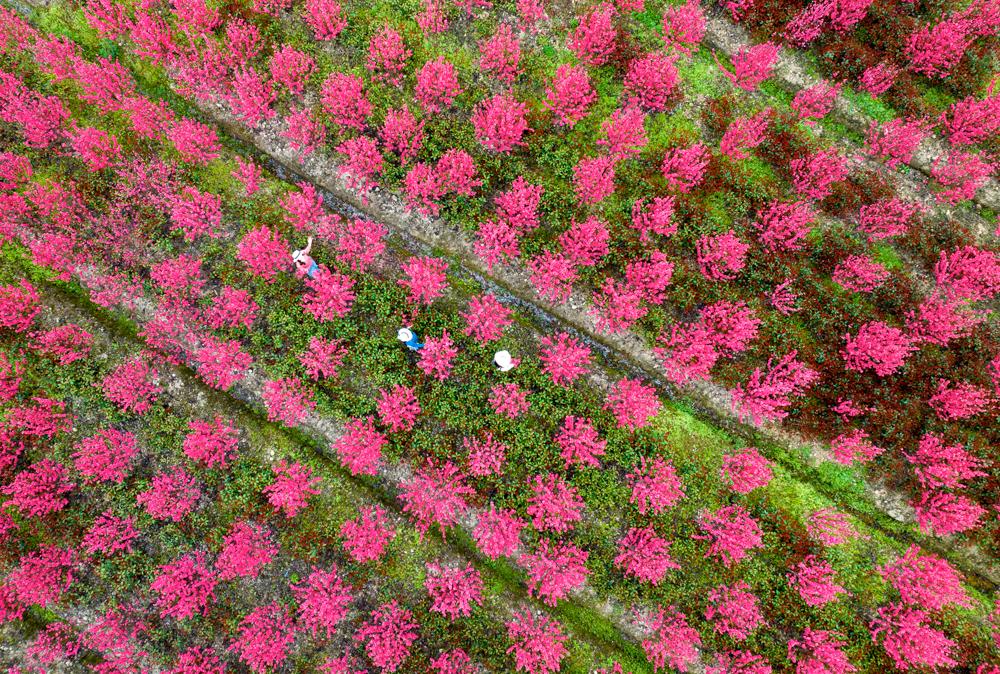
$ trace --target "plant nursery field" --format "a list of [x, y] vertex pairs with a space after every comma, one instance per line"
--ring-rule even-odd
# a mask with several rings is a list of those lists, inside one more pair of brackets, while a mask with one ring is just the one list
[[1000, 2], [990, 0], [0, 0], [0, 671], [8, 674], [481, 673], [1000, 674], [1000, 185]]

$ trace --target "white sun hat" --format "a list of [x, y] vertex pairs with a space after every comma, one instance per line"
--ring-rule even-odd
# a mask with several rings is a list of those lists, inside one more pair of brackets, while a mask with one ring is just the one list
[[302, 254], [303, 254], [302, 250], [294, 250], [291, 254], [293, 261], [297, 261]]
[[408, 342], [413, 339], [413, 335], [412, 331], [406, 328], [400, 328], [397, 332], [397, 339], [402, 342]]
[[502, 350], [495, 353], [494, 358], [494, 362], [500, 370], [505, 372], [513, 369], [514, 365], [511, 355], [508, 351]]

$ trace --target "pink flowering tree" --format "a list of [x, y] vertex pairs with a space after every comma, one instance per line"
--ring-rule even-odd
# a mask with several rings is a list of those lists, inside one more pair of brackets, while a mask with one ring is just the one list
[[105, 377], [101, 383], [101, 387], [106, 397], [124, 411], [142, 414], [149, 410], [161, 390], [155, 381], [158, 376], [156, 372], [143, 357], [136, 357], [121, 364]]
[[878, 321], [872, 321], [861, 326], [856, 336], [845, 335], [845, 345], [841, 353], [847, 369], [860, 372], [871, 368], [877, 376], [883, 377], [892, 374], [902, 367], [906, 359], [916, 348], [913, 344], [913, 340], [901, 330]]
[[561, 661], [568, 653], [565, 643], [567, 639], [558, 622], [543, 614], [533, 612], [530, 608], [514, 612], [511, 621], [506, 623], [508, 640], [512, 643], [506, 653], [514, 655], [516, 671], [524, 671], [530, 674], [546, 674], [559, 671]]
[[649, 634], [642, 642], [642, 647], [647, 658], [656, 670], [671, 667], [685, 673], [699, 660], [699, 648], [702, 642], [699, 632], [688, 624], [687, 617], [673, 606], [666, 608], [658, 607], [655, 617], [640, 617], [640, 625]]
[[754, 370], [745, 385], [740, 383], [731, 391], [733, 408], [741, 418], [750, 417], [756, 424], [765, 421], [779, 421], [788, 415], [787, 409], [792, 403], [792, 399], [803, 395], [805, 390], [809, 386], [819, 377], [818, 373], [796, 359], [797, 351], [792, 351], [775, 363], [769, 358], [766, 373], [759, 368]]
[[771, 674], [773, 668], [764, 657], [748, 651], [730, 650], [715, 654], [715, 664], [706, 666], [705, 670], [706, 674]]
[[268, 564], [278, 552], [278, 548], [273, 542], [269, 533], [258, 524], [246, 522], [236, 522], [231, 528], [223, 542], [223, 546], [216, 560], [216, 566], [219, 580], [229, 580], [239, 577], [256, 578], [262, 568]]
[[376, 405], [380, 419], [392, 432], [411, 430], [415, 423], [421, 411], [419, 403], [412, 388], [396, 384], [392, 389], [381, 389]]
[[437, 216], [441, 210], [441, 199], [445, 194], [445, 187], [441, 175], [429, 164], [422, 162], [417, 162], [407, 173], [403, 181], [403, 187], [405, 192], [407, 207], [427, 217]]
[[562, 304], [568, 300], [572, 290], [572, 286], [578, 277], [576, 265], [567, 255], [550, 251], [544, 251], [528, 260], [527, 265], [532, 272], [531, 283], [540, 297], [549, 301]]
[[955, 102], [941, 118], [944, 133], [952, 146], [966, 146], [982, 142], [1000, 131], [1000, 95], [991, 90], [988, 96], [981, 100], [972, 95]]
[[760, 233], [760, 239], [771, 252], [800, 250], [815, 218], [813, 210], [803, 201], [791, 203], [774, 202], [759, 214], [752, 226]]
[[304, 465], [297, 463], [290, 464], [282, 459], [271, 468], [276, 480], [263, 490], [269, 502], [275, 509], [284, 512], [285, 516], [289, 518], [294, 516], [307, 505], [307, 500], [310, 495], [315, 495], [320, 493], [317, 486], [321, 481], [319, 477], [312, 477], [311, 471]]
[[115, 516], [111, 510], [107, 510], [96, 518], [84, 536], [81, 545], [84, 551], [90, 554], [101, 553], [109, 556], [121, 552], [132, 553], [132, 542], [140, 536], [136, 524], [135, 517], [122, 518]]
[[388, 228], [383, 224], [369, 220], [359, 219], [353, 219], [345, 224], [339, 232], [339, 236], [336, 243], [338, 260], [347, 265], [355, 272], [365, 272], [385, 250], [384, 238], [388, 235]]
[[527, 396], [532, 392], [520, 388], [517, 383], [504, 383], [492, 387], [489, 402], [495, 413], [504, 415], [512, 419], [517, 418], [531, 407]]
[[476, 670], [474, 665], [468, 655], [461, 649], [455, 649], [443, 652], [436, 658], [431, 660], [431, 666], [436, 674], [473, 674]]
[[370, 617], [354, 635], [354, 640], [365, 643], [365, 651], [371, 661], [383, 671], [395, 672], [409, 655], [411, 647], [418, 635], [418, 625], [414, 623], [412, 613], [408, 610], [401, 607], [394, 600], [382, 605], [372, 612]]
[[590, 572], [585, 566], [589, 553], [568, 542], [551, 543], [548, 539], [543, 539], [535, 552], [523, 554], [520, 560], [527, 571], [529, 595], [540, 599], [546, 605], [555, 606], [558, 600], [566, 597], [570, 591], [582, 586]]
[[825, 546], [832, 546], [844, 544], [858, 537], [858, 533], [851, 523], [847, 515], [832, 508], [826, 508], [813, 512], [809, 517], [806, 524], [809, 536]]
[[529, 127], [526, 118], [527, 106], [508, 93], [502, 93], [480, 102], [475, 109], [471, 118], [477, 140], [485, 149], [504, 154], [510, 153], [514, 147], [526, 145], [522, 139]]
[[717, 281], [733, 280], [745, 265], [745, 258], [750, 246], [742, 241], [731, 230], [721, 235], [704, 235], [697, 241], [696, 248], [697, 259], [700, 271], [706, 278]]
[[681, 568], [670, 555], [670, 542], [658, 536], [652, 527], [637, 528], [632, 527], [618, 543], [618, 554], [614, 560], [615, 566], [621, 568], [627, 576], [633, 577], [640, 581], [658, 585], [668, 570]]
[[219, 295], [214, 298], [212, 305], [204, 311], [204, 319], [210, 328], [217, 330], [227, 328], [234, 329], [240, 327], [251, 328], [260, 309], [248, 291], [234, 288], [230, 286], [224, 286]]
[[335, 72], [329, 75], [321, 86], [321, 102], [324, 111], [336, 125], [348, 129], [363, 130], [365, 123], [373, 108], [365, 94], [363, 81], [360, 77], [343, 73]]
[[939, 287], [949, 299], [974, 301], [991, 298], [1000, 291], [1000, 257], [996, 253], [971, 246], [962, 246], [948, 251], [944, 250], [940, 251], [939, 259], [934, 268], [934, 276]]
[[640, 457], [639, 465], [626, 477], [632, 489], [630, 502], [636, 505], [640, 513], [644, 515], [648, 512], [655, 514], [661, 514], [685, 497], [684, 487], [674, 467], [668, 460], [657, 457], [651, 461], [647, 461], [646, 457]]
[[588, 66], [598, 66], [604, 64], [615, 52], [618, 35], [614, 21], [617, 14], [616, 8], [608, 2], [602, 2], [589, 12], [581, 17], [577, 26], [571, 34], [568, 41], [568, 46], [576, 55], [579, 60]]
[[986, 466], [981, 460], [971, 454], [960, 444], [948, 445], [941, 436], [933, 433], [926, 433], [919, 442], [916, 453], [903, 455], [912, 466], [922, 487], [933, 489], [941, 488], [952, 489], [961, 489], [965, 487], [965, 482], [976, 477], [988, 476], [983, 470]]
[[871, 442], [867, 433], [860, 429], [853, 429], [837, 436], [831, 441], [831, 451], [835, 461], [844, 465], [850, 465], [855, 462], [864, 464], [872, 460], [886, 450], [878, 447]]
[[179, 522], [192, 511], [202, 495], [195, 478], [187, 473], [182, 466], [176, 466], [172, 469], [162, 472], [153, 478], [148, 489], [140, 493], [136, 499], [138, 504], [144, 506], [147, 512], [156, 519]]
[[366, 66], [376, 80], [385, 82], [394, 86], [400, 85], [407, 66], [407, 61], [413, 53], [405, 46], [402, 36], [395, 30], [386, 25], [381, 27], [370, 39]]
[[318, 40], [326, 41], [335, 39], [348, 25], [341, 6], [337, 0], [306, 0], [303, 10], [305, 20], [312, 30], [314, 37]]
[[937, 390], [928, 402], [939, 418], [945, 420], [952, 420], [968, 418], [984, 412], [990, 405], [991, 397], [987, 389], [965, 382], [954, 382], [944, 379], [939, 379]]
[[723, 507], [713, 512], [703, 512], [697, 519], [697, 524], [703, 533], [691, 535], [693, 539], [709, 541], [709, 545], [705, 557], [718, 557], [727, 568], [739, 563], [753, 548], [763, 548], [762, 532], [758, 524], [744, 507], [737, 505]]
[[906, 120], [902, 118], [895, 118], [881, 125], [873, 121], [866, 135], [865, 151], [870, 155], [883, 162], [887, 168], [894, 169], [903, 163], [908, 163], [912, 158], [914, 152], [928, 132], [928, 124], [921, 119], [911, 120]]
[[374, 428], [374, 419], [370, 416], [364, 419], [358, 418], [349, 420], [344, 426], [344, 433], [332, 443], [331, 448], [336, 452], [342, 463], [353, 475], [377, 475], [383, 448], [388, 441], [385, 435]]
[[305, 280], [309, 292], [304, 295], [301, 302], [303, 309], [315, 319], [320, 322], [327, 322], [339, 317], [344, 317], [350, 312], [355, 296], [353, 289], [355, 282], [351, 277], [327, 270], [324, 265], [315, 277]]
[[245, 234], [238, 246], [237, 251], [237, 258], [246, 265], [252, 273], [270, 283], [276, 279], [278, 272], [290, 269], [290, 256], [288, 243], [277, 233], [271, 230], [265, 224]]
[[847, 594], [846, 590], [835, 582], [835, 571], [827, 560], [812, 555], [808, 555], [790, 569], [788, 576], [790, 586], [796, 590], [804, 602], [810, 606], [822, 606], [836, 600], [839, 594]]
[[661, 171], [669, 187], [681, 193], [688, 193], [702, 182], [711, 155], [708, 150], [701, 142], [693, 145], [674, 147], [666, 151], [661, 167]]
[[804, 124], [811, 126], [815, 126], [816, 121], [825, 117], [832, 109], [842, 86], [838, 83], [832, 84], [827, 80], [823, 80], [818, 83], [798, 91], [791, 103], [791, 107], [797, 114]]
[[262, 388], [262, 395], [267, 411], [269, 421], [275, 422], [279, 421], [286, 426], [293, 427], [301, 423], [316, 406], [313, 396], [301, 379], [295, 378], [285, 378], [266, 381]]
[[891, 200], [879, 201], [862, 206], [859, 210], [858, 220], [860, 230], [873, 240], [879, 240], [905, 234], [913, 218], [921, 210], [919, 205], [896, 198]]
[[183, 444], [184, 453], [189, 458], [210, 467], [226, 468], [230, 460], [234, 458], [237, 452], [238, 436], [236, 428], [228, 421], [217, 415], [212, 421], [194, 420], [188, 423], [189, 432], [185, 437]]
[[178, 558], [173, 562], [160, 566], [158, 574], [151, 584], [151, 590], [157, 595], [156, 604], [162, 618], [172, 617], [179, 620], [187, 619], [197, 614], [206, 615], [210, 604], [215, 600], [214, 591], [218, 578], [206, 563], [204, 553], [196, 552]]
[[413, 477], [403, 483], [400, 498], [403, 502], [403, 511], [408, 513], [416, 520], [415, 525], [422, 536], [426, 535], [432, 525], [437, 524], [443, 538], [447, 528], [453, 526], [468, 507], [465, 498], [473, 495], [476, 491], [465, 483], [465, 475], [450, 460], [438, 465], [433, 459], [428, 459], [425, 465], [416, 471]]
[[677, 88], [679, 77], [675, 64], [676, 57], [655, 51], [630, 62], [624, 78], [624, 94], [629, 104], [653, 112], [660, 112], [666, 110]]
[[563, 533], [572, 529], [575, 523], [581, 520], [584, 503], [577, 490], [558, 475], [550, 473], [544, 476], [536, 474], [531, 481], [532, 493], [528, 500], [527, 514], [531, 517], [533, 526], [539, 531], [552, 531]]
[[[344, 155], [345, 159], [338, 169], [338, 173], [349, 188], [364, 191], [370, 190], [377, 186], [376, 178], [383, 173], [384, 165], [384, 159], [375, 141], [367, 136], [358, 136], [346, 140], [335, 148], [338, 153]], [[362, 203], [366, 203], [366, 196], [361, 194]]]
[[910, 69], [930, 77], [945, 78], [960, 61], [966, 50], [975, 38], [970, 21], [951, 15], [935, 24], [926, 24], [911, 33], [907, 39], [906, 50]]
[[792, 159], [789, 165], [793, 179], [793, 189], [804, 198], [817, 201], [824, 199], [831, 193], [831, 186], [846, 179], [848, 175], [847, 161], [833, 148], [822, 150], [809, 156]]
[[578, 122], [586, 116], [589, 107], [597, 98], [585, 68], [568, 64], [562, 64], [557, 67], [551, 84], [546, 90], [545, 108], [553, 112], [555, 125], [572, 128]]
[[810, 674], [816, 672], [822, 672], [830, 674], [850, 674], [858, 670], [851, 663], [843, 649], [847, 645], [839, 633], [830, 631], [816, 630], [806, 627], [800, 639], [789, 639], [788, 644], [788, 658], [796, 667], [796, 674]]
[[579, 203], [585, 205], [591, 205], [599, 203], [609, 196], [614, 193], [615, 161], [613, 157], [601, 155], [593, 158], [581, 158], [574, 168], [574, 187]]
[[330, 638], [336, 634], [338, 624], [346, 618], [353, 599], [350, 586], [340, 578], [336, 565], [332, 565], [328, 571], [314, 566], [308, 577], [300, 583], [289, 585], [298, 604], [296, 612], [297, 623], [308, 630], [315, 637], [322, 635]]
[[41, 354], [53, 359], [61, 366], [68, 365], [79, 360], [87, 358], [90, 354], [93, 342], [92, 335], [75, 324], [66, 324], [41, 333], [36, 333], [33, 348], [37, 349]]
[[340, 533], [344, 541], [344, 548], [355, 562], [362, 563], [379, 560], [385, 552], [385, 548], [395, 537], [396, 532], [390, 525], [387, 519], [385, 511], [379, 506], [361, 507], [358, 519], [345, 521], [341, 528]]
[[903, 556], [891, 563], [877, 569], [883, 579], [892, 584], [905, 604], [935, 610], [939, 610], [949, 605], [971, 607], [973, 602], [962, 585], [962, 579], [958, 572], [946, 561], [929, 554], [923, 554], [918, 546], [912, 544]]
[[559, 236], [558, 241], [564, 254], [574, 265], [593, 266], [609, 253], [610, 232], [607, 223], [596, 217], [591, 217], [581, 221], [572, 220], [570, 227]]
[[774, 43], [768, 42], [750, 46], [741, 46], [737, 52], [732, 58], [733, 71], [731, 72], [719, 65], [720, 69], [725, 77], [738, 87], [749, 92], [755, 91], [762, 83], [770, 77], [777, 62], [780, 50], [780, 46]]
[[956, 205], [965, 200], [973, 199], [977, 191], [984, 186], [996, 169], [994, 164], [980, 153], [952, 151], [944, 158], [937, 158], [931, 167], [931, 176], [943, 188], [934, 195], [938, 202]]
[[237, 628], [237, 635], [228, 649], [237, 654], [240, 660], [256, 674], [262, 674], [272, 668], [281, 666], [287, 660], [288, 650], [294, 641], [296, 629], [287, 608], [277, 603], [272, 603], [255, 608], [241, 620]]
[[408, 289], [411, 303], [428, 306], [436, 299], [442, 295], [447, 285], [446, 273], [448, 266], [447, 262], [438, 258], [426, 257], [414, 257], [407, 260], [402, 266], [402, 270], [408, 277], [397, 282]]
[[663, 14], [662, 27], [662, 35], [666, 47], [687, 55], [697, 50], [705, 34], [706, 26], [705, 14], [699, 4], [699, 0], [688, 0], [685, 4], [666, 7]]
[[920, 530], [926, 534], [937, 536], [948, 536], [964, 532], [976, 527], [986, 512], [981, 506], [964, 495], [943, 491], [929, 491], [922, 492], [920, 499], [912, 503]]
[[671, 220], [675, 209], [675, 199], [671, 197], [655, 197], [648, 206], [642, 198], [633, 203], [632, 214], [632, 227], [640, 233], [640, 241], [644, 243], [650, 241], [652, 232], [661, 236], [670, 236], [677, 231], [677, 224]]
[[461, 91], [454, 65], [440, 55], [436, 60], [426, 62], [418, 73], [416, 78], [415, 97], [425, 111], [430, 114], [434, 114], [450, 107], [455, 99]]
[[748, 151], [760, 145], [766, 139], [766, 132], [774, 111], [768, 108], [751, 117], [740, 117], [732, 121], [720, 141], [720, 151], [726, 156], [733, 160], [745, 159], [750, 156]]
[[498, 509], [491, 502], [489, 510], [479, 515], [477, 523], [473, 531], [473, 537], [480, 552], [494, 560], [502, 556], [512, 555], [517, 549], [520, 543], [519, 536], [526, 523], [518, 517], [513, 510]]
[[898, 669], [905, 671], [911, 668], [921, 668], [952, 667], [958, 664], [952, 657], [952, 650], [956, 645], [942, 633], [929, 625], [929, 615], [919, 608], [911, 608], [898, 604], [889, 604], [878, 609], [876, 618], [871, 621], [870, 626], [873, 641], [877, 641], [881, 638], [883, 647]]
[[43, 608], [58, 601], [73, 583], [76, 563], [76, 556], [72, 550], [49, 544], [42, 544], [35, 551], [21, 555], [17, 566], [7, 576], [6, 585], [14, 596], [9, 600], [23, 606], [37, 605]]
[[773, 478], [772, 463], [762, 455], [756, 447], [748, 447], [733, 454], [727, 454], [723, 457], [722, 476], [724, 480], [729, 483], [734, 492], [741, 494], [746, 494], [760, 487], [766, 486]]
[[194, 358], [199, 376], [211, 387], [223, 391], [230, 389], [233, 385], [243, 379], [247, 371], [253, 363], [251, 356], [242, 350], [242, 344], [236, 340], [222, 340], [206, 336], [202, 341], [201, 347], [196, 352]]
[[867, 257], [858, 255], [850, 255], [837, 264], [832, 275], [834, 281], [851, 292], [871, 292], [881, 286], [890, 276], [889, 271], [882, 265]]
[[600, 463], [598, 457], [604, 455], [607, 442], [603, 440], [594, 428], [591, 420], [568, 415], [564, 420], [559, 432], [555, 438], [555, 442], [560, 448], [562, 457], [565, 462], [567, 468], [571, 465], [577, 465], [593, 467], [599, 467]]
[[479, 63], [481, 69], [509, 87], [513, 85], [516, 78], [522, 71], [519, 67], [521, 52], [520, 45], [509, 24], [505, 23], [500, 23], [496, 31], [490, 37], [479, 44], [481, 56]]
[[73, 456], [74, 466], [84, 477], [86, 482], [110, 481], [121, 485], [127, 474], [132, 460], [138, 453], [134, 434], [109, 428], [80, 441]]
[[552, 378], [553, 383], [559, 386], [564, 386], [570, 383], [586, 372], [590, 362], [590, 349], [563, 331], [552, 337], [544, 337], [540, 340], [541, 346], [539, 357], [542, 363], [542, 370]]
[[419, 353], [420, 358], [417, 365], [426, 375], [442, 381], [446, 380], [451, 373], [453, 366], [453, 361], [458, 351], [446, 329], [439, 337], [429, 337], [425, 340], [425, 344]]
[[0, 492], [9, 497], [7, 504], [15, 508], [25, 517], [37, 517], [62, 510], [68, 503], [67, 495], [77, 486], [69, 479], [68, 471], [64, 465], [45, 458], [18, 472], [11, 483], [3, 487]]
[[649, 141], [645, 126], [646, 114], [638, 107], [628, 106], [617, 109], [601, 123], [602, 137], [598, 139], [597, 145], [604, 148], [608, 155], [618, 161], [639, 155], [644, 147], [648, 145]]
[[711, 621], [716, 632], [730, 637], [738, 641], [745, 641], [764, 621], [758, 605], [758, 599], [752, 592], [750, 586], [741, 580], [729, 586], [719, 586], [708, 593], [708, 605], [705, 611], [706, 620]]
[[466, 326], [463, 332], [477, 341], [484, 344], [498, 340], [502, 335], [504, 329], [513, 323], [511, 310], [499, 302], [493, 295], [487, 294], [473, 297], [469, 303], [467, 312], [462, 315], [466, 322]]
[[451, 567], [443, 566], [435, 562], [426, 564], [427, 572], [425, 587], [432, 601], [430, 611], [444, 615], [452, 621], [461, 616], [467, 617], [472, 614], [472, 604], [482, 605], [483, 582], [478, 571], [468, 562], [465, 567]]
[[501, 475], [506, 461], [506, 445], [496, 440], [492, 434], [487, 432], [482, 438], [463, 438], [463, 446], [468, 456], [467, 463], [470, 474], [479, 477], [483, 477], [491, 475]]

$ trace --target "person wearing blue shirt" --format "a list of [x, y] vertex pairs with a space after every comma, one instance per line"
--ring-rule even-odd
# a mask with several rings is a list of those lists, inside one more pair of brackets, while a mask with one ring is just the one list
[[412, 351], [418, 351], [424, 347], [424, 344], [419, 341], [417, 335], [411, 330], [407, 328], [400, 328], [397, 332], [397, 339], [402, 342]]

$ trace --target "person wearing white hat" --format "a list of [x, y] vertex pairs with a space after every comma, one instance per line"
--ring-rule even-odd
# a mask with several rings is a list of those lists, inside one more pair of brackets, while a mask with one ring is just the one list
[[319, 266], [309, 254], [313, 243], [313, 237], [309, 237], [305, 249], [295, 250], [291, 254], [297, 273], [308, 276], [310, 279], [314, 279], [319, 271]]
[[496, 351], [493, 360], [494, 365], [502, 372], [508, 372], [519, 364], [519, 359], [514, 359], [507, 350]]
[[418, 351], [424, 347], [423, 343], [419, 342], [417, 335], [410, 329], [404, 327], [397, 330], [397, 339], [405, 344], [411, 351]]

